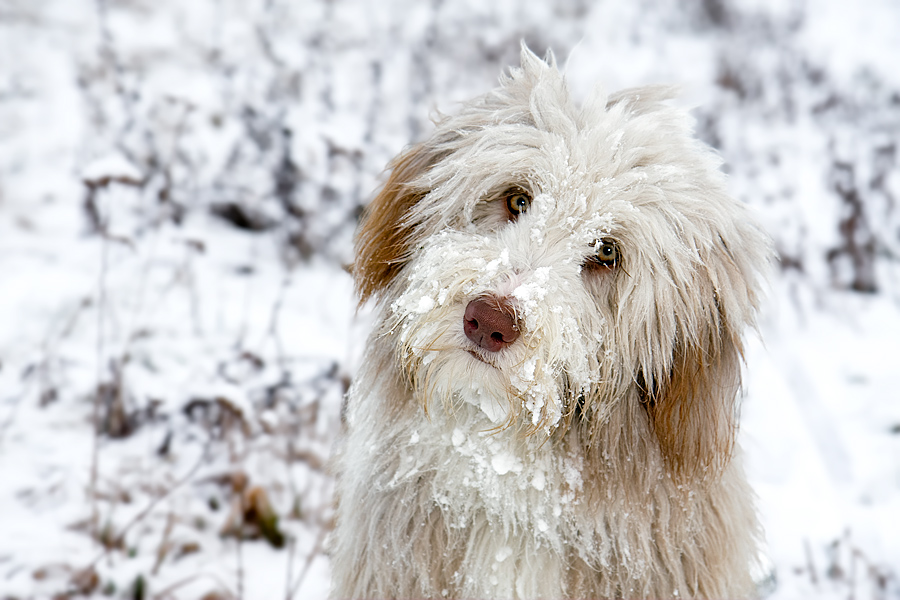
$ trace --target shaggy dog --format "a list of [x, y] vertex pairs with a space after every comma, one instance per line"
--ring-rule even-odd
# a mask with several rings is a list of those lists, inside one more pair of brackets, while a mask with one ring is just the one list
[[753, 322], [770, 247], [743, 206], [729, 197], [717, 157], [693, 137], [688, 115], [663, 103], [672, 95], [669, 88], [650, 87], [606, 95], [598, 90], [582, 107], [574, 104], [551, 54], [545, 62], [523, 47], [521, 69], [513, 69], [498, 88], [439, 121], [431, 138], [397, 157], [386, 185], [368, 208], [357, 236], [354, 274], [361, 302], [376, 298], [378, 319], [360, 372], [349, 393], [344, 436], [339, 448], [336, 528], [331, 541], [335, 598], [738, 598], [753, 595], [751, 572], [760, 531], [734, 439], [744, 329]]

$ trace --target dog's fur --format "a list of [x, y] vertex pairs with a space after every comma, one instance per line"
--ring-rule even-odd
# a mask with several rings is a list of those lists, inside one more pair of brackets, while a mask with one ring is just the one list
[[[673, 92], [657, 86], [607, 95], [597, 90], [581, 108], [573, 103], [551, 55], [545, 62], [523, 47], [522, 62], [498, 88], [439, 121], [430, 139], [409, 149], [392, 163], [392, 175], [366, 212], [357, 239], [354, 272], [361, 301], [377, 298], [378, 319], [360, 372], [348, 396], [345, 434], [336, 457], [338, 509], [332, 546], [334, 598], [686, 598], [735, 598], [753, 595], [750, 567], [755, 560], [759, 526], [734, 442], [743, 330], [754, 321], [761, 281], [770, 253], [768, 242], [741, 205], [728, 196], [716, 156], [693, 137], [689, 116], [663, 103]], [[466, 336], [463, 323], [470, 301], [484, 299], [511, 313], [518, 338], [496, 350], [482, 348]], [[526, 213], [516, 216], [506, 206], [511, 194], [522, 191], [532, 199]], [[604, 263], [596, 259], [600, 244], [612, 245], [618, 258]]]

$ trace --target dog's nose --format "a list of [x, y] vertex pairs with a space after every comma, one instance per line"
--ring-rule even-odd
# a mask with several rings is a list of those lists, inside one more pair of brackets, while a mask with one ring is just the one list
[[514, 308], [508, 300], [491, 296], [474, 300], [467, 305], [464, 316], [464, 332], [469, 339], [481, 348], [490, 352], [496, 352], [513, 343], [519, 335]]

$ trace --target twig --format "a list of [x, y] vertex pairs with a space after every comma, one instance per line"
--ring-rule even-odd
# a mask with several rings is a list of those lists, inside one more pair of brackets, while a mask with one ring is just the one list
[[236, 532], [237, 546], [237, 600], [243, 600], [243, 580], [244, 576], [243, 569], [242, 551], [243, 531], [242, 527], [243, 523], [241, 523]]
[[283, 375], [288, 372], [288, 367], [282, 342], [278, 332], [278, 327], [280, 315], [284, 302], [287, 291], [292, 282], [293, 276], [291, 269], [288, 266], [282, 280], [278, 295], [273, 305], [272, 310], [268, 333], [273, 340], [275, 344], [279, 366]]
[[303, 567], [299, 573], [297, 581], [294, 584], [286, 600], [292, 600], [303, 582], [315, 558], [321, 554], [323, 547], [324, 540], [328, 533], [328, 529], [323, 525], [321, 528], [314, 545], [310, 552], [305, 559]]
[[104, 364], [104, 319], [107, 302], [106, 295], [106, 280], [108, 269], [108, 251], [109, 245], [106, 235], [100, 235], [101, 251], [101, 263], [97, 286], [97, 325], [96, 358], [97, 367], [95, 393], [93, 394], [92, 413], [93, 435], [89, 487], [91, 510], [91, 532], [94, 539], [99, 540], [99, 512], [97, 500], [97, 487], [99, 468], [99, 452], [101, 429], [100, 419], [101, 388]]
[[[181, 479], [177, 481], [161, 495], [150, 502], [143, 510], [134, 517], [123, 527], [117, 537], [122, 539], [131, 528], [145, 517], [163, 500], [169, 496], [176, 490], [192, 479], [195, 474], [206, 460], [210, 448], [212, 443], [212, 438], [209, 438], [205, 444], [203, 452], [197, 462]], [[89, 564], [86, 569], [92, 568], [109, 553], [109, 548], [104, 548]]]
[[813, 557], [811, 548], [808, 539], [804, 539], [804, 548], [807, 560], [807, 564], [810, 575], [811, 581], [815, 587], [818, 587], [818, 578], [815, 566], [813, 561]]
[[291, 590], [292, 572], [292, 568], [295, 551], [296, 543], [294, 536], [290, 536], [288, 540], [288, 553], [287, 570], [285, 582], [285, 600], [291, 600], [292, 594]]
[[234, 594], [224, 581], [214, 574], [210, 573], [200, 573], [187, 576], [175, 582], [153, 595], [153, 600], [162, 600], [179, 588], [203, 577], [207, 577], [215, 581], [222, 589], [226, 591], [229, 597], [234, 597]]
[[156, 576], [168, 552], [168, 548], [172, 531], [176, 520], [174, 512], [170, 510], [159, 546], [157, 550], [157, 555], [155, 563], [151, 571], [151, 575]]

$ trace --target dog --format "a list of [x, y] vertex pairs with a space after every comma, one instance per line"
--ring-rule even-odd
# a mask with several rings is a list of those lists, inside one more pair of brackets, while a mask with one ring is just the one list
[[521, 67], [511, 69], [496, 89], [437, 121], [431, 138], [408, 149], [392, 162], [387, 182], [365, 211], [356, 237], [353, 272], [361, 304], [375, 298], [376, 324], [345, 405], [345, 428], [336, 453], [336, 522], [330, 543], [334, 598], [743, 598], [755, 594], [751, 572], [762, 535], [735, 441], [744, 330], [753, 327], [772, 247], [745, 207], [728, 195], [719, 157], [694, 137], [691, 117], [671, 105], [672, 87], [644, 87], [607, 95], [600, 89], [578, 106], [550, 52], [543, 60], [522, 45]]

